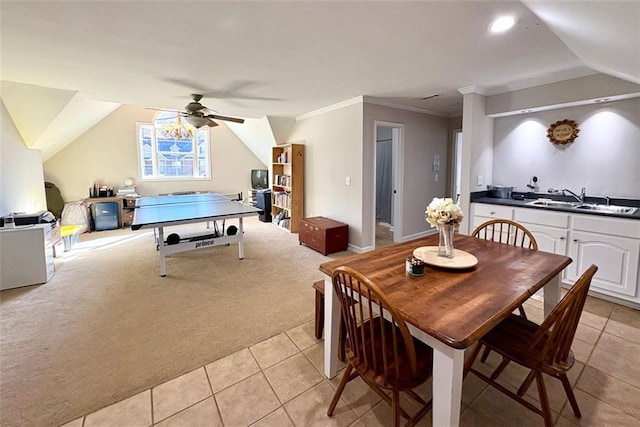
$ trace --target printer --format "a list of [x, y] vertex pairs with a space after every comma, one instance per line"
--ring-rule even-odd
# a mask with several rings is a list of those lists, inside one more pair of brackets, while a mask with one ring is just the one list
[[14, 223], [16, 226], [47, 223], [52, 223], [56, 221], [55, 216], [49, 211], [39, 211], [37, 212], [28, 214], [24, 213], [17, 213], [9, 215], [6, 215], [0, 218], [0, 226], [4, 226], [4, 221], [6, 217], [10, 216], [14, 218]]

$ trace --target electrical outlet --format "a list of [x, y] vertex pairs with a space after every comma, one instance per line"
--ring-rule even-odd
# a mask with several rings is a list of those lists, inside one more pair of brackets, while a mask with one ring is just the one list
[[437, 182], [439, 179], [439, 175], [440, 174], [436, 173], [434, 175], [434, 180]]
[[478, 175], [477, 178], [477, 186], [482, 186], [483, 184], [483, 175]]
[[348, 176], [347, 175], [345, 182], [346, 185], [349, 186], [350, 186], [351, 182], [351, 178]]

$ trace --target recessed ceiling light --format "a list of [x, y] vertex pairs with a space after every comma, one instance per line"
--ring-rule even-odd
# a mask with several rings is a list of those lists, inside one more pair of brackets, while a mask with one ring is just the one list
[[513, 27], [515, 23], [515, 19], [510, 16], [503, 16], [493, 21], [489, 27], [489, 31], [493, 33], [500, 33], [504, 32]]

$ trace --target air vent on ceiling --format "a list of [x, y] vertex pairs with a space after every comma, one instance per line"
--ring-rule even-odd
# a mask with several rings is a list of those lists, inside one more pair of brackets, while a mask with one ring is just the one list
[[435, 98], [442, 96], [441, 94], [433, 94], [431, 95], [419, 98], [416, 99], [418, 100], [427, 100]]

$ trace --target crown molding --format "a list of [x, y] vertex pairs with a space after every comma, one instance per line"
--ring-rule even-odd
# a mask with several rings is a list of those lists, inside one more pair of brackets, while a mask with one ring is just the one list
[[332, 111], [356, 104], [363, 103], [363, 96], [358, 96], [342, 102], [338, 103], [309, 112], [295, 117], [296, 122], [297, 121], [320, 115]]
[[367, 103], [372, 104], [403, 110], [420, 113], [438, 116], [443, 117], [449, 117], [449, 115], [438, 112], [420, 108], [416, 107], [407, 106], [384, 101], [374, 97], [367, 96], [363, 96], [363, 101]]

